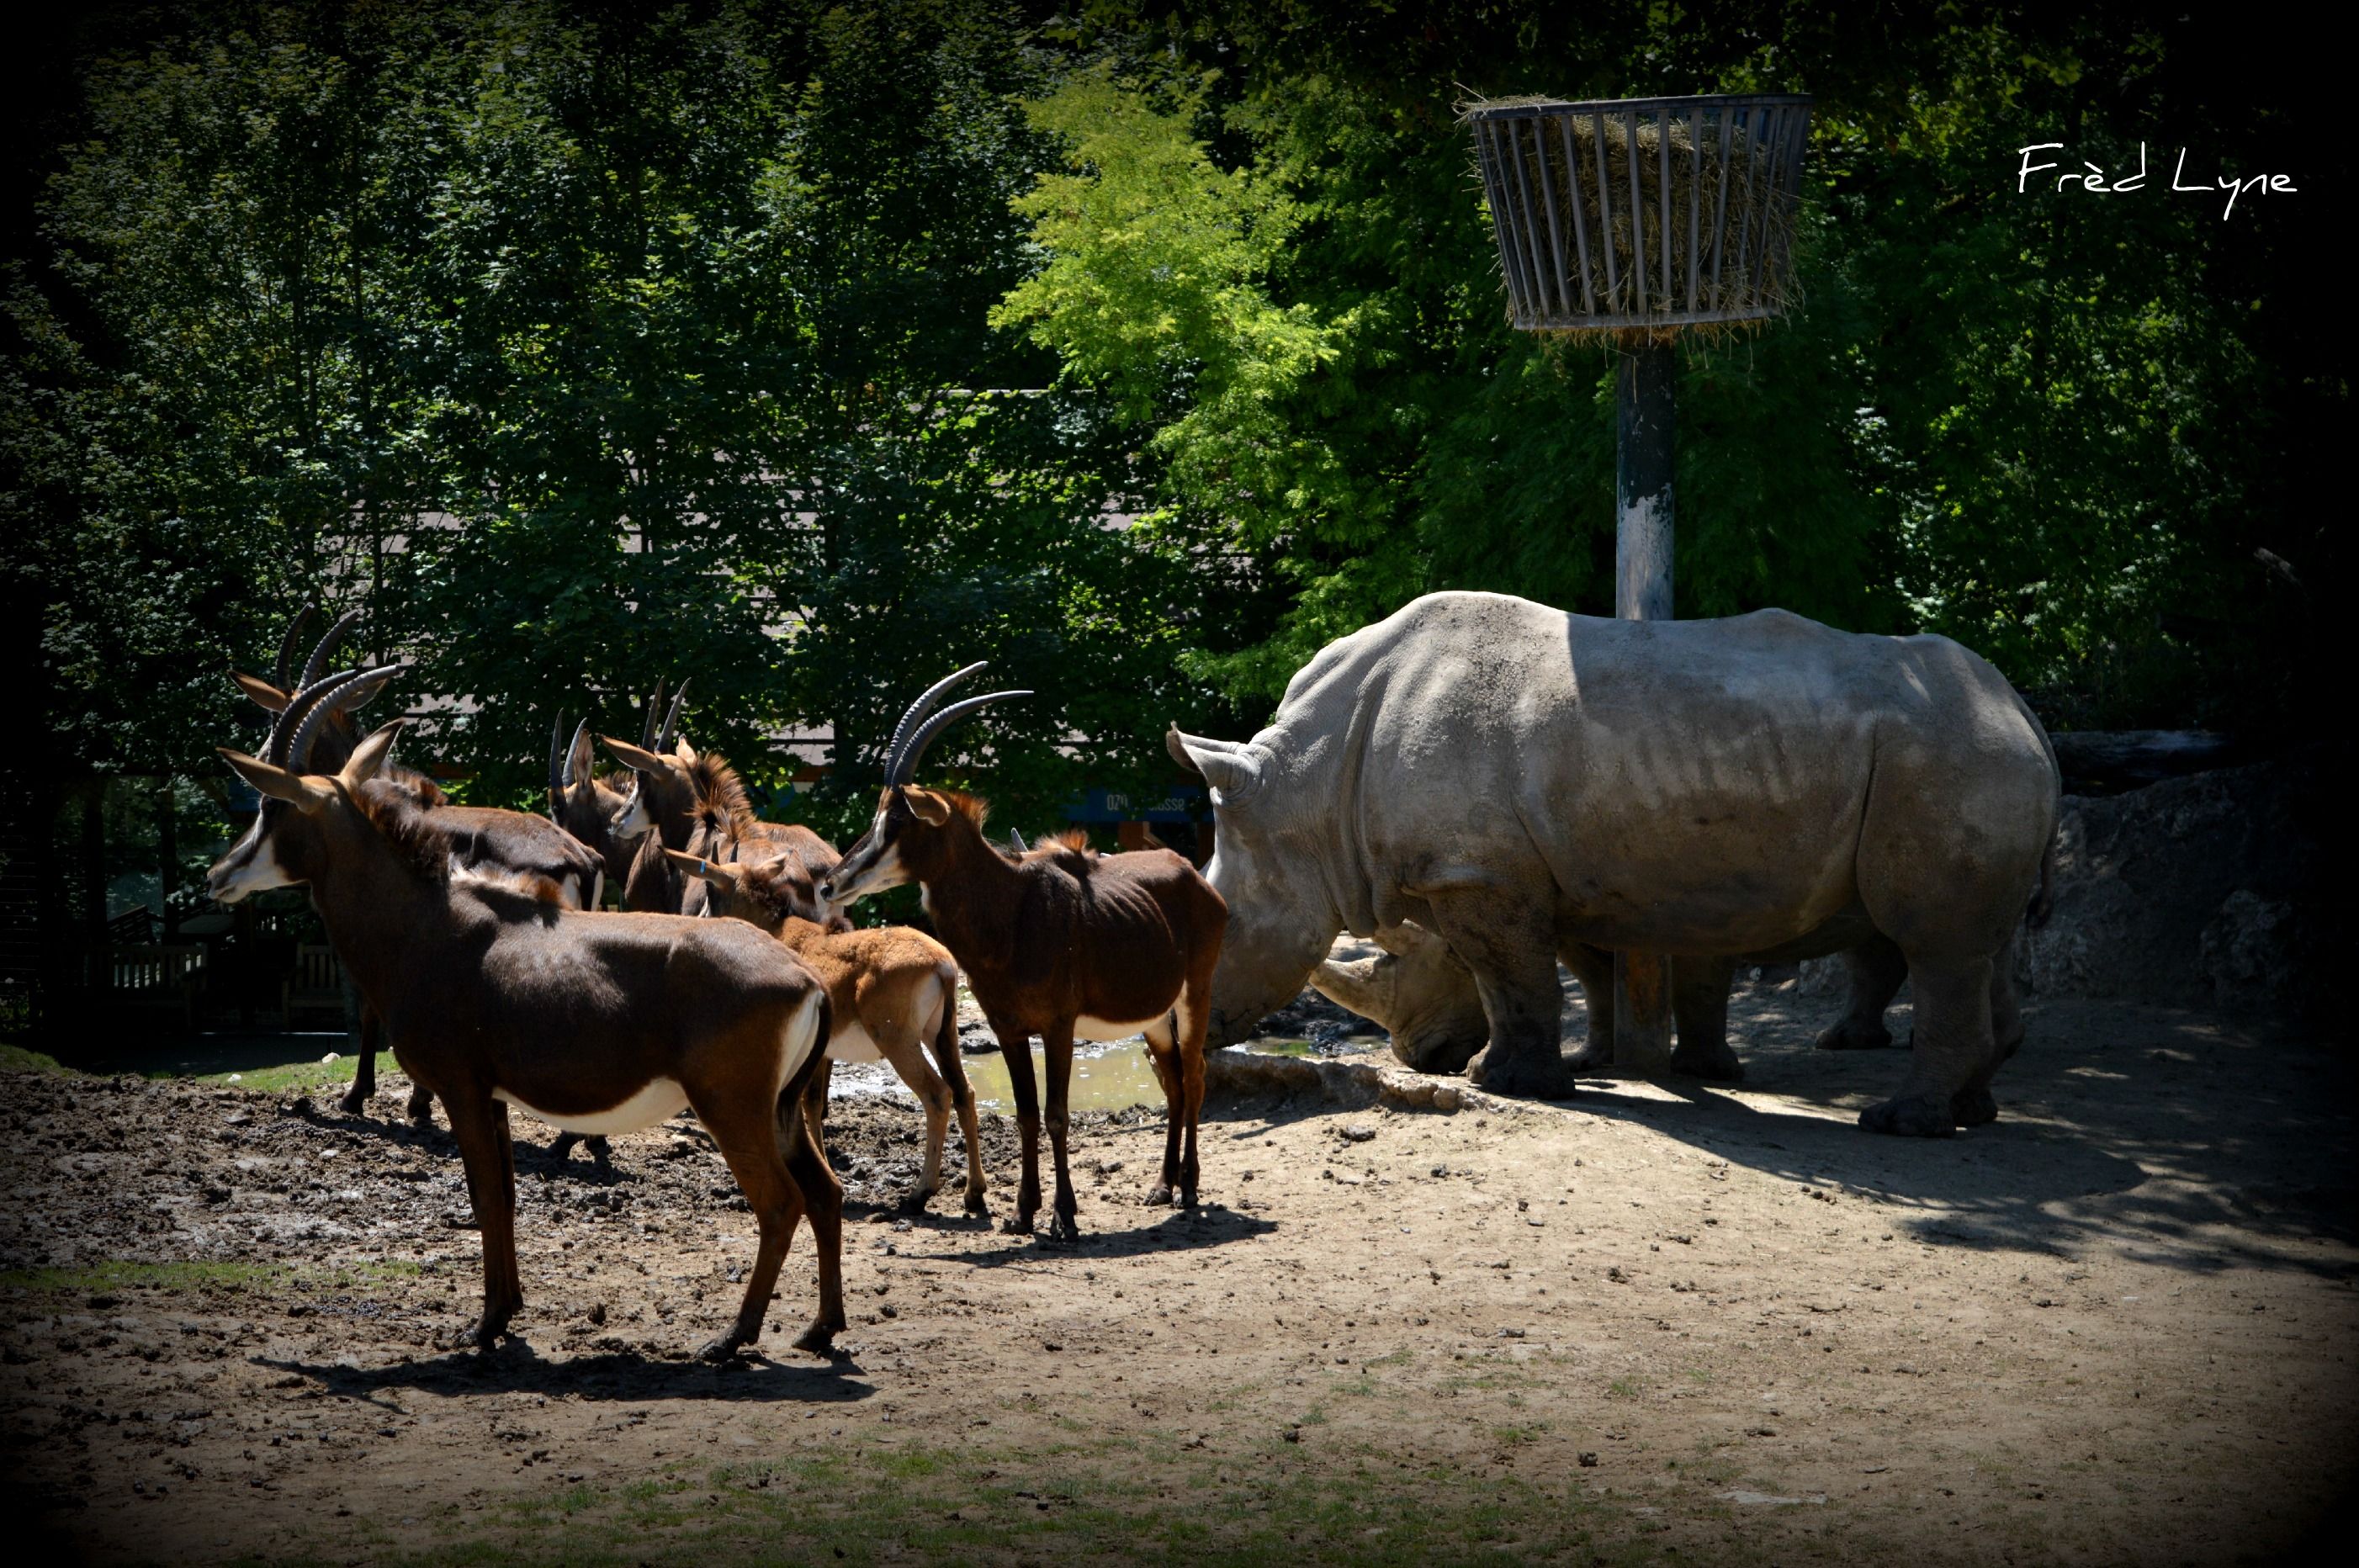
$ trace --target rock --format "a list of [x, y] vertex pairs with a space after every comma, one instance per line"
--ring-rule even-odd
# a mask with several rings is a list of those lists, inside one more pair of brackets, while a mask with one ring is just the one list
[[1454, 1113], [1459, 1109], [1461, 1102], [1461, 1093], [1455, 1086], [1444, 1084], [1434, 1087], [1431, 1097], [1431, 1105], [1437, 1111], [1444, 1113]]
[[1594, 1451], [1580, 1451], [1576, 1456], [1580, 1467], [1597, 1467], [1600, 1462], [1598, 1454]]
[[1376, 1135], [1377, 1129], [1372, 1125], [1364, 1123], [1353, 1123], [1343, 1126], [1340, 1130], [1340, 1136], [1347, 1141], [1363, 1142], [1372, 1140]]

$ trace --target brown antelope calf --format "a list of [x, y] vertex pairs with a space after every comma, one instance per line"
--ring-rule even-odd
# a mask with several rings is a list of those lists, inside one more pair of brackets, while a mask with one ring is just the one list
[[1185, 858], [1167, 850], [1101, 856], [1061, 841], [1016, 856], [984, 840], [985, 803], [967, 795], [919, 789], [908, 782], [929, 744], [950, 724], [985, 703], [1028, 692], [997, 692], [956, 703], [929, 720], [925, 715], [949, 687], [984, 667], [977, 663], [929, 690], [905, 713], [888, 754], [886, 783], [872, 826], [817, 891], [826, 903], [842, 903], [916, 879], [940, 937], [955, 955], [1001, 1046], [1016, 1098], [1025, 1165], [1013, 1231], [1028, 1231], [1039, 1203], [1038, 1144], [1041, 1116], [1036, 1101], [1029, 1037], [1041, 1036], [1048, 1074], [1047, 1118], [1057, 1181], [1051, 1236], [1078, 1236], [1067, 1155], [1068, 1094], [1074, 1039], [1115, 1040], [1143, 1032], [1169, 1113], [1161, 1182], [1149, 1202], [1195, 1203], [1198, 1185], [1197, 1127], [1203, 1090], [1203, 1059], [1210, 984], [1228, 916], [1224, 901]]
[[[408, 789], [421, 807], [438, 811], [438, 823], [452, 835], [454, 854], [468, 866], [547, 881], [569, 908], [596, 908], [604, 878], [598, 858], [587, 844], [558, 825], [516, 811], [452, 805], [431, 779], [389, 765], [379, 775], [385, 785]], [[339, 618], [313, 648], [299, 674], [290, 682], [289, 669], [299, 634], [315, 607], [307, 603], [282, 640], [272, 681], [234, 671], [233, 680], [256, 704], [275, 714], [284, 714], [292, 692], [319, 683], [335, 649], [361, 615], [356, 610]], [[364, 1004], [360, 1020], [360, 1046], [353, 1083], [337, 1104], [350, 1115], [364, 1111], [375, 1090], [375, 1062], [382, 1030], [373, 1010]], [[312, 739], [310, 764], [327, 773], [340, 768], [352, 753], [353, 739], [347, 713], [335, 710]], [[407, 1114], [420, 1127], [430, 1124], [432, 1095], [421, 1085], [413, 1085]], [[551, 1155], [563, 1160], [580, 1136], [563, 1132], [550, 1146]], [[603, 1138], [592, 1138], [592, 1152], [603, 1160], [607, 1148]]]
[[[750, 922], [781, 940], [818, 975], [832, 998], [832, 1034], [808, 1108], [817, 1138], [832, 1063], [886, 1061], [920, 1102], [927, 1117], [927, 1142], [921, 1175], [902, 1206], [919, 1211], [941, 1184], [941, 1160], [951, 1113], [956, 1109], [967, 1148], [966, 1213], [987, 1214], [976, 1112], [960, 1053], [956, 1020], [957, 964], [942, 944], [909, 927], [834, 930], [802, 863], [790, 855], [752, 864], [720, 865], [692, 854], [666, 850], [679, 868], [710, 885], [710, 913]], [[920, 1042], [929, 1041], [938, 1070], [928, 1062]]]
[[821, 1062], [831, 1007], [818, 979], [785, 946], [737, 922], [570, 910], [506, 879], [473, 875], [454, 862], [452, 838], [406, 791], [374, 782], [402, 725], [399, 720], [368, 735], [333, 776], [305, 771], [310, 745], [330, 713], [356, 706], [392, 672], [378, 670], [319, 682], [288, 703], [264, 760], [223, 749], [229, 765], [266, 798], [255, 834], [212, 869], [211, 892], [226, 904], [268, 887], [305, 883], [342, 960], [382, 1018], [401, 1065], [441, 1098], [456, 1136], [483, 1239], [486, 1297], [475, 1340], [492, 1345], [522, 1301], [515, 1252], [514, 1164], [506, 1109], [513, 1105], [574, 1132], [610, 1134], [645, 1127], [691, 1105], [723, 1153], [759, 1224], [760, 1245], [734, 1326], [701, 1349], [712, 1360], [755, 1341], [797, 1221], [808, 1210], [819, 1248], [820, 1310], [798, 1345], [822, 1351], [844, 1324], [840, 1273], [842, 1191], [795, 1108]]
[[700, 913], [707, 905], [704, 884], [683, 876], [658, 850], [683, 851], [714, 863], [728, 864], [793, 855], [814, 879], [832, 870], [840, 859], [832, 845], [807, 826], [766, 822], [755, 816], [739, 775], [717, 753], [698, 753], [684, 740], [673, 741], [674, 724], [669, 720], [654, 751], [603, 736], [603, 744], [634, 772], [635, 786], [612, 832], [623, 843], [652, 836], [633, 863], [625, 895], [626, 908], [670, 909], [684, 913]]

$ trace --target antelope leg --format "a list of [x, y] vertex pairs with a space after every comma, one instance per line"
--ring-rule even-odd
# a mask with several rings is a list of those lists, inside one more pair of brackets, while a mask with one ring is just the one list
[[1054, 1214], [1049, 1233], [1053, 1239], [1078, 1240], [1077, 1202], [1071, 1181], [1068, 1160], [1069, 1094], [1073, 1047], [1073, 1022], [1069, 1017], [1053, 1021], [1042, 1034], [1047, 1076], [1047, 1126], [1052, 1147], [1055, 1183]]
[[506, 1105], [479, 1092], [453, 1094], [445, 1100], [462, 1161], [480, 1235], [484, 1275], [484, 1307], [473, 1337], [479, 1346], [489, 1349], [504, 1331], [522, 1300], [514, 1235], [515, 1199], [513, 1153]]
[[1033, 1218], [1040, 1204], [1038, 1154], [1040, 1116], [1028, 1035], [993, 1018], [991, 1024], [1008, 1072], [1018, 1126], [1022, 1167], [1016, 1214], [1004, 1226], [1011, 1234], [1029, 1234], [1033, 1228]]
[[834, 1335], [847, 1326], [842, 1287], [842, 1186], [827, 1163], [817, 1138], [807, 1137], [787, 1140], [787, 1165], [810, 1216], [817, 1256], [819, 1310], [810, 1325], [793, 1342], [798, 1348], [825, 1355], [831, 1348]]

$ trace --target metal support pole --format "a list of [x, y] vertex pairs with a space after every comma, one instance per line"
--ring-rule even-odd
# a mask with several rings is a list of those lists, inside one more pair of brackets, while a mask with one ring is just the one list
[[[1615, 615], [1625, 620], [1672, 619], [1674, 350], [1667, 342], [1624, 351], [1617, 370], [1617, 508]], [[1614, 960], [1614, 1063], [1644, 1073], [1667, 1071], [1671, 1052], [1672, 1025], [1669, 961], [1660, 954], [1616, 953]]]

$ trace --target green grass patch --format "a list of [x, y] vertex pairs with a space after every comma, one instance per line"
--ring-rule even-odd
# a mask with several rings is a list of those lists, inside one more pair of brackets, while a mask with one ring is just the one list
[[0, 1044], [0, 1072], [18, 1072], [59, 1074], [71, 1073], [50, 1055], [16, 1045]]
[[1654, 1560], [1616, 1505], [1498, 1475], [1430, 1465], [1416, 1478], [1368, 1472], [1352, 1485], [1348, 1462], [1274, 1442], [1259, 1451], [1137, 1465], [1094, 1454], [869, 1443], [855, 1452], [822, 1448], [717, 1467], [679, 1465], [614, 1488], [577, 1483], [442, 1527], [444, 1539], [407, 1560], [427, 1565], [495, 1561], [590, 1565], [766, 1560], [862, 1564], [890, 1561], [1094, 1561], [1201, 1565], [1288, 1561], [1375, 1565], [1563, 1558], [1619, 1564]]
[[419, 1275], [419, 1265], [404, 1259], [326, 1266], [297, 1266], [223, 1261], [165, 1261], [103, 1260], [88, 1265], [0, 1270], [0, 1290], [39, 1296], [114, 1293], [133, 1290], [180, 1293], [208, 1290], [334, 1291], [364, 1289]]
[[[278, 1093], [350, 1087], [356, 1071], [357, 1057], [341, 1054], [335, 1062], [313, 1061], [191, 1076], [192, 1082], [239, 1088], [259, 1093]], [[183, 1075], [168, 1073], [150, 1073], [147, 1076], [171, 1078]]]

